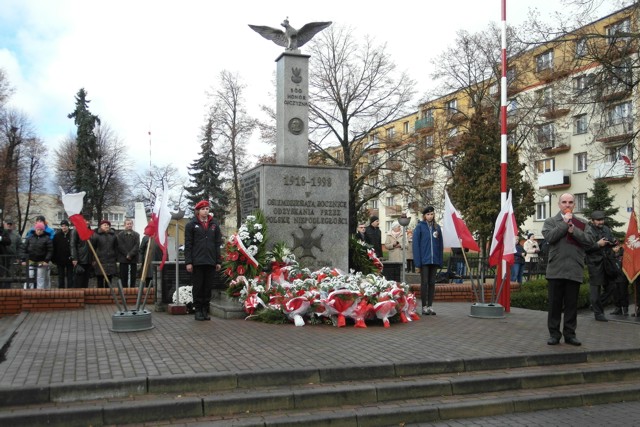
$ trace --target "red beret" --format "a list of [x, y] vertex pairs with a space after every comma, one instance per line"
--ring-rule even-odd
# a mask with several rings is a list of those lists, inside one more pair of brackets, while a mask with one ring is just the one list
[[207, 200], [203, 200], [199, 202], [195, 205], [195, 210], [198, 210], [205, 207], [209, 207], [210, 206], [208, 201]]
[[108, 224], [110, 227], [111, 225], [110, 221], [109, 221], [105, 219], [106, 220], [102, 220], [99, 222], [99, 226], [100, 226], [104, 224]]

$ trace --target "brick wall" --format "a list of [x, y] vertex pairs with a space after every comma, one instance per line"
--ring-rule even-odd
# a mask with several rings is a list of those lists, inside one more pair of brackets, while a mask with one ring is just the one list
[[[109, 289], [87, 288], [89, 289], [53, 289], [47, 290], [25, 289], [0, 289], [0, 316], [17, 314], [23, 311], [43, 311], [81, 309], [87, 304], [114, 304], [114, 300]], [[129, 310], [135, 306], [138, 291], [137, 287], [128, 289], [123, 289]], [[147, 299], [147, 304], [154, 304], [155, 290], [152, 288]], [[143, 293], [141, 300], [145, 298]]]
[[[436, 284], [436, 290], [435, 292], [434, 301], [441, 302], [462, 302], [473, 303], [477, 302], [476, 298], [470, 284], [468, 283], [464, 283], [460, 284]], [[492, 282], [483, 285], [485, 297], [484, 302], [490, 302], [492, 294], [493, 286]], [[415, 294], [417, 300], [420, 300], [420, 284], [410, 284], [411, 291]], [[511, 291], [513, 292], [519, 289], [519, 285], [516, 281], [511, 284]], [[481, 291], [477, 288], [478, 297]]]

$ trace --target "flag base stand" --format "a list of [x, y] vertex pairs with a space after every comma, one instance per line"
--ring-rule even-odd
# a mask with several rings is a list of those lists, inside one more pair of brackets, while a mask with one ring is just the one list
[[113, 332], [134, 332], [148, 330], [154, 328], [152, 321], [152, 313], [146, 309], [144, 310], [138, 310], [118, 311], [112, 315], [112, 328], [109, 329]]
[[475, 303], [471, 306], [470, 317], [492, 319], [499, 319], [504, 318], [504, 307], [497, 303]]

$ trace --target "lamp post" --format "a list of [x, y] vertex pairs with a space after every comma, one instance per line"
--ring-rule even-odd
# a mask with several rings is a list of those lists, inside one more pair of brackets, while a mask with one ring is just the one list
[[408, 216], [404, 212], [398, 220], [398, 222], [403, 228], [403, 235], [402, 250], [403, 258], [401, 276], [401, 280], [404, 284], [405, 281], [406, 267], [406, 244], [407, 240], [406, 235], [406, 229], [410, 222], [410, 218], [406, 217]]

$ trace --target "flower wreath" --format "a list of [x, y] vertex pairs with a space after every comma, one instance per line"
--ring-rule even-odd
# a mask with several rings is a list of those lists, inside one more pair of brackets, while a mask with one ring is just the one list
[[230, 284], [227, 290], [228, 296], [239, 296], [240, 290], [244, 287], [237, 279], [240, 277], [247, 277], [252, 278], [261, 274], [262, 268], [265, 264], [266, 254], [266, 234], [267, 228], [264, 216], [261, 211], [257, 211], [254, 215], [248, 215], [245, 221], [238, 230], [238, 232], [230, 237], [225, 244], [225, 257], [223, 263], [223, 268], [225, 273], [228, 277]]

